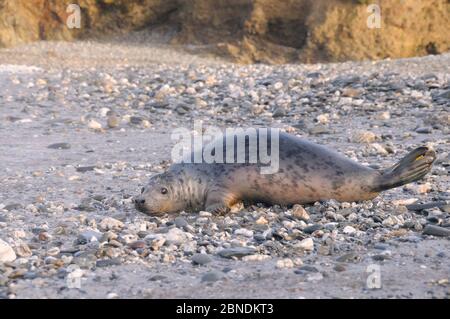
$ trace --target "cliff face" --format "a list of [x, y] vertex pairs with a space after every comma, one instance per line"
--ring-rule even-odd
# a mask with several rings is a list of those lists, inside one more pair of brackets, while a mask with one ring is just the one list
[[381, 0], [375, 1], [381, 9], [380, 28], [369, 28], [367, 23], [373, 21], [374, 14], [368, 7], [371, 1], [359, 0], [165, 0], [78, 0], [81, 10], [81, 29], [68, 29], [65, 23], [68, 16], [66, 8], [74, 0], [0, 0], [0, 46], [10, 46], [41, 39], [62, 40], [126, 32], [156, 25], [174, 25], [178, 31], [171, 42], [183, 44], [210, 44], [215, 53], [226, 56], [243, 63], [260, 62], [268, 63], [334, 61], [407, 57], [444, 52], [450, 49], [450, 3], [446, 0], [405, 0], [401, 1]]
[[[155, 23], [168, 21], [168, 15], [177, 8], [178, 4], [176, 0], [71, 0], [0, 0], [0, 46], [11, 46], [32, 41], [43, 40], [69, 40], [97, 35], [126, 32], [142, 28]], [[66, 22], [73, 11], [66, 12], [68, 5], [76, 2], [81, 8], [81, 28], [68, 28]]]

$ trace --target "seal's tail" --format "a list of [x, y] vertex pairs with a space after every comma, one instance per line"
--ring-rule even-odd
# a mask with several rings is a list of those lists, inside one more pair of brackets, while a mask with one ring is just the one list
[[419, 147], [409, 153], [395, 165], [382, 171], [374, 190], [378, 192], [403, 185], [423, 178], [431, 169], [432, 165], [436, 158], [436, 154], [435, 151], [427, 147]]

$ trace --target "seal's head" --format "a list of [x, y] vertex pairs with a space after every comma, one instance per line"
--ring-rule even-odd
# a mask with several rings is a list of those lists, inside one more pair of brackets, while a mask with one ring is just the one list
[[135, 197], [134, 201], [136, 209], [147, 214], [159, 214], [177, 212], [185, 209], [185, 203], [180, 196], [177, 185], [177, 179], [168, 172], [160, 174], [151, 177], [147, 185], [141, 189], [141, 194]]

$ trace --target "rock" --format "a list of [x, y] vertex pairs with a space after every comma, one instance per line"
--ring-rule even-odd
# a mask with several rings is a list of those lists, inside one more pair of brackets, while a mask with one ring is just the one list
[[117, 293], [111, 292], [107, 294], [106, 298], [109, 299], [119, 299], [119, 295]]
[[354, 227], [350, 226], [345, 226], [343, 230], [343, 233], [346, 234], [353, 234], [357, 231], [356, 230]]
[[118, 127], [120, 122], [120, 118], [117, 115], [117, 114], [112, 111], [108, 111], [107, 114], [107, 126], [112, 129]]
[[316, 125], [308, 129], [309, 134], [314, 135], [328, 134], [331, 133], [330, 129], [323, 125], [319, 124]]
[[244, 256], [253, 254], [257, 251], [253, 248], [249, 247], [237, 247], [233, 248], [229, 248], [223, 249], [218, 252], [218, 255], [224, 258], [234, 258], [232, 257], [240, 258]]
[[378, 120], [388, 120], [392, 117], [391, 116], [389, 111], [384, 111], [386, 112], [382, 112], [376, 115], [378, 116], [374, 117]]
[[293, 268], [294, 266], [294, 261], [293, 263], [292, 259], [286, 258], [287, 259], [282, 259], [277, 261], [276, 266], [276, 268], [282, 269], [287, 268]]
[[314, 242], [312, 238], [308, 238], [304, 239], [294, 246], [297, 248], [298, 248], [302, 249], [306, 251], [310, 251], [314, 250]]
[[319, 281], [323, 279], [323, 275], [319, 272], [315, 273], [312, 273], [307, 275], [306, 280], [309, 282], [314, 282]]
[[336, 259], [337, 262], [350, 262], [354, 263], [360, 261], [362, 257], [357, 254], [352, 252], [350, 253], [348, 253], [341, 256]]
[[186, 219], [182, 217], [176, 217], [174, 221], [175, 224], [178, 228], [183, 229], [188, 226], [188, 223]]
[[345, 266], [340, 264], [336, 264], [333, 269], [338, 272], [342, 272], [346, 270]]
[[253, 237], [254, 233], [253, 231], [252, 231], [244, 228], [240, 228], [240, 229], [235, 230], [234, 234], [236, 235], [240, 235], [245, 237], [249, 237], [249, 238]]
[[432, 189], [432, 184], [430, 183], [425, 183], [423, 184], [417, 185], [415, 188], [416, 193], [420, 194], [429, 193]]
[[449, 100], [447, 101], [450, 102], [450, 89], [448, 90], [446, 90], [441, 93], [437, 95], [437, 98], [445, 100]]
[[448, 203], [445, 201], [436, 201], [434, 202], [427, 203], [421, 204], [412, 204], [406, 205], [406, 208], [411, 211], [419, 211], [423, 210], [437, 207], [440, 208], [443, 206], [444, 206]]
[[137, 125], [141, 125], [145, 119], [141, 117], [137, 116], [131, 116], [130, 119], [129, 118], [131, 124]]
[[16, 248], [16, 252], [19, 257], [22, 257], [27, 258], [31, 256], [32, 256], [32, 252], [29, 246], [25, 243], [20, 243]]
[[204, 265], [211, 262], [212, 260], [208, 255], [204, 254], [194, 254], [191, 259], [194, 264], [200, 265]]
[[100, 242], [102, 238], [103, 234], [102, 233], [90, 230], [88, 230], [81, 233], [80, 233], [77, 239], [78, 244], [87, 244], [87, 243], [95, 241]]
[[327, 124], [329, 123], [329, 119], [330, 117], [328, 113], [324, 114], [321, 114], [316, 117], [317, 122], [321, 124]]
[[123, 222], [120, 221], [111, 217], [107, 217], [103, 219], [99, 224], [100, 229], [104, 231], [115, 230], [119, 230], [123, 228], [124, 226]]
[[89, 171], [93, 171], [95, 168], [95, 166], [80, 166], [82, 167], [77, 167], [76, 170], [78, 172], [84, 173]]
[[430, 127], [420, 127], [416, 129], [415, 132], [422, 134], [428, 134], [432, 133], [432, 128]]
[[272, 115], [275, 119], [277, 117], [282, 117], [286, 115], [286, 111], [284, 107], [278, 107], [273, 111]]
[[404, 222], [402, 217], [400, 216], [390, 216], [386, 218], [385, 218], [382, 223], [383, 226], [390, 227], [397, 225], [403, 225]]
[[303, 265], [294, 271], [294, 273], [299, 274], [314, 273], [318, 273], [319, 271], [316, 267], [308, 265]]
[[10, 245], [6, 242], [1, 239], [0, 240], [0, 263], [11, 262], [15, 260], [16, 258], [16, 254]]
[[372, 132], [368, 131], [356, 131], [358, 132], [354, 133], [351, 140], [355, 143], [364, 143], [369, 144], [374, 142], [377, 140], [377, 136]]
[[271, 258], [271, 256], [267, 255], [257, 254], [253, 254], [255, 255], [249, 255], [242, 257], [242, 261], [247, 262], [251, 262], [267, 260]]
[[342, 96], [347, 97], [357, 97], [361, 95], [361, 90], [356, 89], [352, 88], [346, 88], [342, 90]]
[[167, 244], [171, 244], [178, 245], [185, 242], [189, 240], [190, 234], [183, 231], [178, 228], [171, 228], [164, 236]]
[[18, 203], [11, 203], [13, 204], [9, 204], [4, 207], [4, 209], [8, 211], [12, 211], [20, 209], [24, 208], [23, 207], [23, 205]]
[[145, 241], [148, 241], [149, 245], [150, 246], [152, 250], [157, 251], [166, 243], [166, 238], [161, 234], [157, 234], [155, 235], [151, 234], [145, 237]]
[[68, 143], [55, 143], [53, 144], [50, 145], [46, 147], [50, 149], [66, 150], [71, 148], [71, 145]]
[[138, 249], [142, 249], [146, 247], [146, 242], [142, 240], [138, 240], [138, 241], [131, 242], [129, 245], [129, 247], [135, 250]]
[[267, 219], [263, 216], [260, 216], [256, 221], [255, 223], [259, 225], [267, 225], [268, 223]]
[[293, 208], [292, 215], [296, 218], [304, 221], [307, 222], [309, 221], [310, 217], [306, 210], [303, 207], [303, 206], [296, 204]]
[[321, 229], [324, 227], [320, 224], [313, 224], [313, 225], [305, 227], [302, 231], [307, 234], [311, 234], [316, 231]]
[[444, 237], [450, 236], [450, 229], [434, 225], [426, 225], [423, 231], [423, 234], [427, 235], [431, 235], [435, 236]]
[[96, 263], [96, 267], [103, 267], [116, 266], [121, 264], [121, 263], [120, 259], [116, 258], [111, 258], [113, 259], [107, 259], [97, 260]]
[[210, 271], [203, 275], [201, 281], [204, 282], [215, 282], [222, 279], [223, 278], [223, 274], [221, 272], [217, 271]]
[[102, 129], [102, 125], [97, 121], [93, 119], [91, 119], [87, 124], [88, 128], [94, 130], [100, 130]]

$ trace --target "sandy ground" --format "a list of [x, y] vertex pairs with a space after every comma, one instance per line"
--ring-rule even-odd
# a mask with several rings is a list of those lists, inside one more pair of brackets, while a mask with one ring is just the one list
[[[423, 228], [430, 223], [450, 230], [449, 204], [419, 211], [408, 210], [403, 203], [435, 203], [450, 200], [449, 169], [449, 78], [450, 54], [395, 61], [289, 66], [241, 66], [206, 57], [201, 57], [160, 45], [80, 42], [74, 43], [47, 43], [43, 42], [0, 51], [0, 238], [15, 250], [16, 259], [0, 265], [0, 297], [9, 298], [387, 298], [448, 298], [450, 294], [449, 237], [424, 235]], [[381, 167], [391, 165], [418, 144], [430, 144], [438, 151], [439, 159], [432, 174], [419, 184], [388, 191], [372, 203], [351, 203], [346, 206], [333, 203], [304, 206], [312, 218], [304, 224], [291, 218], [291, 208], [248, 208], [229, 217], [182, 214], [192, 228], [182, 228], [180, 241], [154, 249], [152, 235], [173, 230], [175, 216], [144, 216], [133, 208], [131, 200], [149, 176], [166, 168], [172, 144], [170, 134], [175, 127], [192, 125], [192, 119], [202, 119], [219, 126], [276, 126], [334, 148], [359, 161]], [[253, 247], [256, 257], [227, 259], [219, 256], [218, 251], [231, 247]], [[258, 233], [260, 216], [269, 221], [265, 227], [278, 235], [259, 242], [252, 237]], [[78, 239], [85, 230], [94, 230], [109, 238], [81, 244]], [[106, 112], [111, 108], [120, 114], [118, 128], [108, 128]], [[294, 244], [308, 237], [314, 238], [314, 250], [298, 250]], [[207, 254], [209, 259], [205, 265], [193, 265], [192, 256], [197, 253]], [[112, 217], [123, 225], [101, 226], [106, 217]], [[342, 75], [363, 77], [342, 85]], [[303, 228], [317, 224], [324, 227], [309, 234]], [[69, 149], [48, 148], [55, 143], [69, 143]], [[248, 229], [252, 234], [241, 236], [235, 229]], [[249, 87], [254, 87], [259, 99], [252, 98]], [[110, 264], [100, 265], [98, 260], [114, 260]], [[70, 278], [75, 278], [79, 286], [71, 287]], [[146, 247], [132, 248], [136, 240]], [[299, 234], [300, 239], [287, 239], [291, 234]], [[285, 85], [280, 94], [277, 81]], [[362, 91], [355, 94], [349, 87]], [[190, 103], [196, 107], [179, 106]], [[257, 85], [264, 80], [270, 84]], [[361, 132], [374, 132], [373, 136]]]

